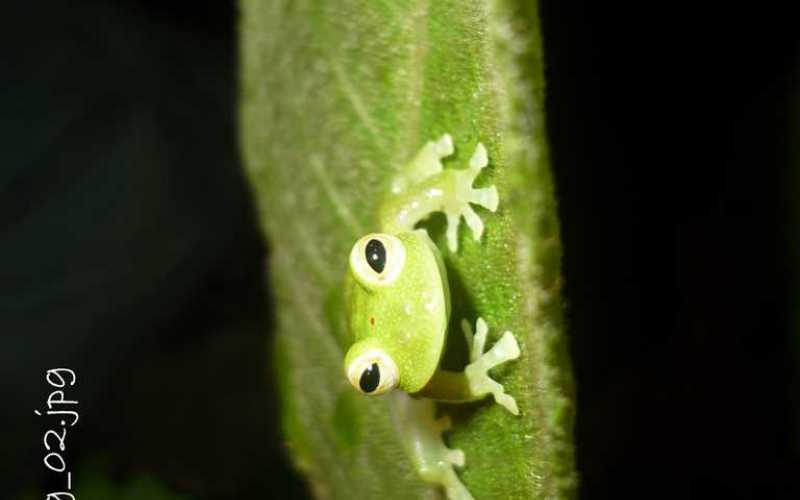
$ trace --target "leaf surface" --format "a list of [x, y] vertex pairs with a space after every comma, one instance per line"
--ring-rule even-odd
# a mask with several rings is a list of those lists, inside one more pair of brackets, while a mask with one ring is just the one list
[[[544, 132], [542, 56], [536, 2], [510, 1], [280, 1], [242, 0], [242, 36], [241, 127], [244, 158], [271, 250], [269, 277], [274, 289], [278, 322], [276, 364], [281, 380], [283, 430], [295, 463], [306, 475], [319, 498], [424, 498], [438, 494], [416, 477], [392, 427], [387, 400], [362, 398], [351, 389], [343, 374], [342, 361], [347, 345], [340, 288], [350, 248], [360, 235], [376, 229], [378, 206], [392, 176], [426, 141], [450, 132], [456, 142], [456, 154], [445, 162], [446, 168], [464, 168], [478, 140], [488, 147], [490, 161], [476, 185], [497, 185], [501, 202], [497, 214], [477, 209], [487, 226], [482, 242], [475, 242], [462, 224], [458, 254], [445, 250], [442, 217], [435, 216], [425, 224], [442, 251], [448, 270], [453, 301], [452, 329], [464, 316], [473, 322], [479, 314], [488, 322], [492, 341], [511, 329], [524, 351], [519, 360], [493, 372], [516, 399], [523, 415], [515, 417], [493, 403], [440, 407], [455, 418], [455, 426], [448, 436], [450, 445], [465, 450], [468, 463], [459, 475], [476, 498], [562, 498], [574, 496], [576, 484], [572, 444], [573, 390], [562, 317], [558, 222]], [[449, 336], [447, 367], [463, 366], [465, 358], [459, 330]]]

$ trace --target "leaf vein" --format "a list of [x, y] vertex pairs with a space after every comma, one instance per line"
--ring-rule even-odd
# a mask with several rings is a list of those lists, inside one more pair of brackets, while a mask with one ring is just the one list
[[310, 161], [313, 172], [322, 185], [323, 191], [333, 205], [336, 214], [352, 233], [354, 238], [364, 233], [363, 227], [350, 210], [347, 204], [342, 200], [336, 187], [333, 183], [321, 159], [317, 156], [311, 156]]

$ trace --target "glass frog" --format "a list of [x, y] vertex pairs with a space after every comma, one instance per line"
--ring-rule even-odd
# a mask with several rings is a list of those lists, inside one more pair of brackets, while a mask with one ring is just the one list
[[436, 141], [429, 141], [395, 177], [379, 212], [380, 232], [364, 236], [352, 247], [345, 283], [348, 328], [354, 340], [346, 355], [344, 365], [347, 378], [358, 391], [371, 396], [390, 392], [393, 421], [414, 467], [424, 481], [443, 487], [449, 499], [457, 500], [472, 499], [471, 495], [456, 474], [454, 467], [464, 467], [464, 452], [446, 447], [441, 434], [451, 426], [447, 416], [436, 419], [434, 400], [452, 403], [477, 401], [490, 395], [513, 415], [519, 414], [516, 402], [488, 373], [491, 368], [518, 357], [520, 353], [516, 338], [508, 331], [485, 353], [488, 328], [484, 320], [478, 317], [474, 334], [468, 322], [463, 319], [462, 326], [470, 352], [470, 363], [460, 372], [443, 370], [439, 366], [445, 344], [450, 311], [448, 280], [441, 254], [424, 229], [414, 229], [417, 223], [437, 211], [443, 212], [447, 218], [446, 238], [450, 252], [457, 252], [457, 231], [462, 216], [477, 242], [483, 234], [483, 222], [469, 204], [476, 204], [495, 212], [498, 205], [497, 187], [473, 188], [473, 182], [488, 162], [487, 150], [479, 142], [466, 169], [443, 169], [441, 160], [455, 152], [451, 136], [446, 134]]

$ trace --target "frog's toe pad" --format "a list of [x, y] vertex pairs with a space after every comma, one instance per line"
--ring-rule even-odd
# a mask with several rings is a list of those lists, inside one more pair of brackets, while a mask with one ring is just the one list
[[487, 151], [485, 147], [482, 143], [478, 143], [474, 152], [469, 162], [469, 167], [472, 169], [480, 169], [485, 168], [488, 164], [488, 155]]
[[470, 196], [470, 203], [476, 204], [484, 207], [493, 212], [495, 212], [499, 203], [499, 199], [496, 187], [493, 185], [486, 188], [472, 189]]
[[453, 143], [452, 138], [450, 134], [444, 133], [435, 143], [435, 149], [437, 154], [440, 158], [444, 158], [451, 155], [454, 151], [454, 147]]
[[498, 365], [504, 362], [518, 358], [521, 353], [516, 339], [510, 331], [506, 331], [498, 342], [492, 347], [492, 351], [496, 351], [498, 359]]
[[502, 406], [508, 410], [512, 415], [519, 415], [519, 411], [515, 399], [511, 396], [503, 392], [501, 387], [501, 392], [497, 392], [493, 393], [496, 403]]

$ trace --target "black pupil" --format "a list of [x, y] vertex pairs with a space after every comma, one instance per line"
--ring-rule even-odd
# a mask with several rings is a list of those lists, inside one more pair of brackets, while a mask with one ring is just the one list
[[372, 239], [367, 243], [365, 252], [367, 261], [371, 268], [377, 273], [381, 273], [385, 267], [386, 261], [386, 251], [384, 246], [379, 240]]
[[380, 372], [377, 364], [373, 363], [371, 366], [363, 371], [359, 381], [360, 388], [366, 393], [371, 393], [378, 387], [380, 380]]

